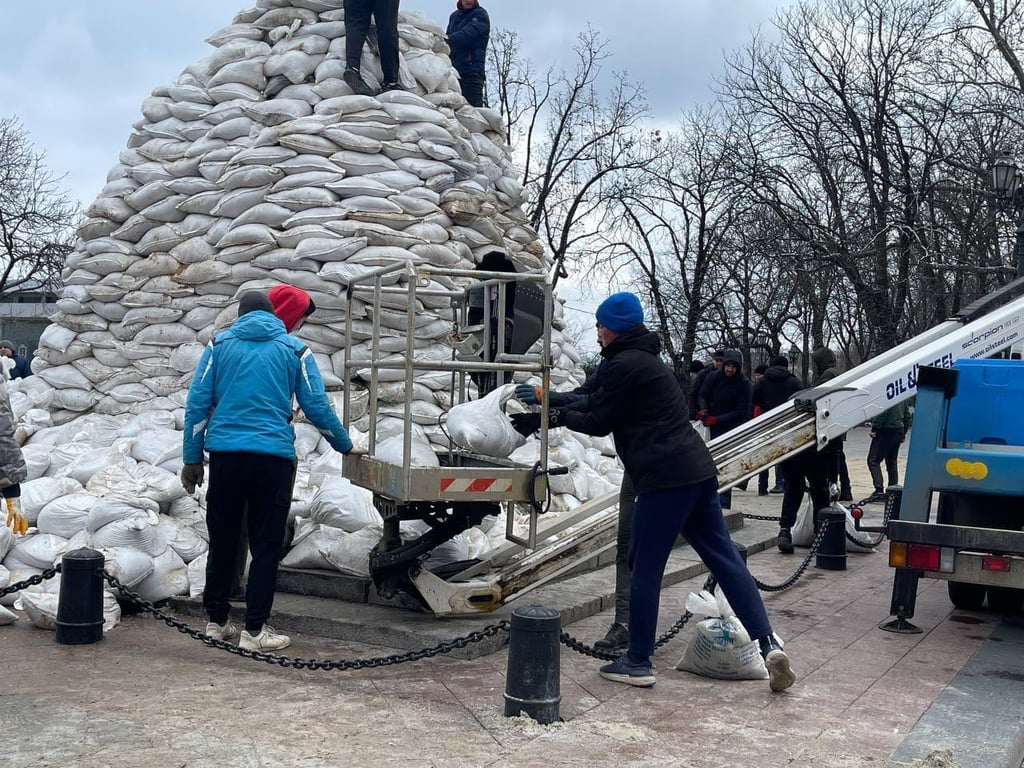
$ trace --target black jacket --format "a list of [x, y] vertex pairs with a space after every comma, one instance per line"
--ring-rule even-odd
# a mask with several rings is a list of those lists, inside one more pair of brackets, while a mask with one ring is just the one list
[[658, 358], [659, 338], [641, 325], [616, 337], [602, 352], [604, 360], [592, 379], [601, 373], [597, 386], [583, 405], [559, 413], [557, 423], [579, 432], [599, 436], [613, 433], [617, 451], [638, 493], [694, 484], [716, 476], [716, 468], [707, 447], [689, 423], [687, 402], [671, 369]]
[[699, 396], [699, 406], [717, 419], [715, 425], [709, 427], [710, 436], [714, 438], [728, 431], [750, 419], [752, 415], [752, 384], [739, 370], [732, 376], [727, 376], [723, 368], [713, 372], [704, 381]]
[[761, 409], [761, 412], [766, 412], [784, 403], [802, 388], [799, 379], [784, 366], [771, 366], [766, 370], [763, 378], [753, 386], [753, 404]]
[[483, 74], [485, 70], [485, 58], [489, 37], [490, 24], [487, 12], [479, 5], [468, 10], [457, 9], [450, 16], [446, 31], [452, 64], [460, 74]]

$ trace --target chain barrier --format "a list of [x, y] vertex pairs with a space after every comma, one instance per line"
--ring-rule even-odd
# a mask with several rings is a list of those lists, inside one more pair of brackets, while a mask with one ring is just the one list
[[797, 569], [790, 577], [780, 584], [776, 585], [767, 584], [754, 577], [755, 584], [761, 591], [768, 592], [778, 592], [789, 588], [801, 577], [809, 565], [812, 559], [816, 554], [823, 540], [827, 530], [832, 521], [826, 520], [821, 520], [819, 524], [819, 528], [814, 538], [811, 543], [808, 553]]
[[10, 585], [0, 590], [0, 597], [20, 591], [30, 586], [38, 585], [60, 573], [62, 569], [61, 563], [51, 568], [43, 570], [40, 574], [36, 574], [20, 582]]
[[209, 646], [243, 657], [271, 664], [298, 669], [341, 671], [381, 667], [413, 661], [449, 653], [510, 629], [510, 621], [504, 620], [468, 634], [421, 650], [372, 658], [345, 660], [327, 660], [294, 658], [266, 652], [244, 649], [226, 641], [215, 639], [181, 620], [158, 609], [153, 604], [127, 588], [115, 577], [103, 570], [104, 579], [128, 602], [171, 627]]

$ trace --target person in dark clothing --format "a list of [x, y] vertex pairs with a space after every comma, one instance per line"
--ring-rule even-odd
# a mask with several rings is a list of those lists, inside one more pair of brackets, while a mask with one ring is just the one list
[[[789, 371], [787, 357], [779, 355], [771, 358], [762, 378], [753, 385], [753, 403], [758, 416], [783, 404], [802, 388], [799, 379]], [[783, 493], [785, 486], [780, 465], [776, 465], [776, 485], [769, 491], [768, 487], [769, 469], [759, 474], [759, 495], [766, 495], [770, 493]]]
[[867, 458], [867, 464], [874, 488], [873, 492], [867, 501], [872, 502], [883, 501], [885, 497], [881, 467], [884, 460], [889, 485], [895, 485], [899, 483], [898, 462], [899, 448], [911, 426], [912, 418], [908, 403], [901, 402], [884, 411], [872, 420], [870, 433], [871, 441]]
[[477, 108], [485, 106], [484, 96], [486, 81], [485, 58], [489, 39], [490, 25], [488, 13], [479, 5], [478, 0], [457, 0], [456, 9], [450, 16], [446, 32], [446, 37], [450, 50], [450, 57], [453, 65], [459, 74], [461, 91], [469, 104]]
[[9, 340], [5, 339], [0, 342], [0, 356], [13, 360], [13, 366], [11, 366], [9, 374], [9, 379], [22, 378], [26, 378], [32, 375], [27, 359], [23, 356], [17, 353], [14, 343]]
[[[292, 397], [334, 449], [344, 454], [353, 451], [352, 442], [331, 406], [312, 353], [302, 342], [287, 334], [303, 320], [312, 301], [299, 289], [290, 287], [292, 302], [284, 314], [295, 322], [288, 328], [274, 313], [275, 306], [267, 296], [253, 290], [240, 298], [238, 320], [208, 343], [191, 382], [185, 407], [181, 483], [190, 495], [204, 480], [204, 450], [209, 452], [210, 474], [207, 498], [207, 523], [210, 544], [203, 603], [209, 619], [205, 634], [219, 641], [239, 637], [239, 648], [268, 652], [288, 647], [291, 639], [268, 626], [290, 502], [295, 458]], [[246, 590], [245, 628], [240, 632], [229, 620], [229, 596], [236, 569], [237, 544], [243, 520], [247, 523], [251, 562]]]
[[725, 351], [720, 349], [715, 351], [713, 357], [712, 364], [701, 369], [692, 380], [692, 385], [689, 398], [689, 417], [690, 421], [694, 421], [698, 420], [697, 414], [700, 409], [699, 400], [700, 389], [708, 376], [722, 367], [722, 357]]
[[[643, 325], [643, 312], [638, 298], [630, 293], [616, 293], [597, 308], [596, 317], [605, 366], [598, 386], [580, 409], [549, 409], [548, 423], [595, 436], [613, 434], [617, 450], [637, 492], [632, 535], [629, 647], [626, 653], [599, 670], [606, 679], [646, 688], [655, 684], [651, 661], [654, 647], [661, 586], [666, 563], [677, 536], [682, 533], [711, 570], [744, 627], [757, 640], [770, 675], [771, 690], [782, 691], [796, 682], [789, 659], [775, 638], [756, 584], [729, 536], [718, 500], [716, 467], [709, 450], [688, 421], [687, 404], [672, 369], [659, 359], [660, 340]], [[539, 429], [540, 413], [513, 414], [512, 423], [524, 435]]]
[[371, 15], [375, 24], [383, 78], [382, 91], [400, 89], [398, 80], [399, 66], [399, 41], [397, 23], [400, 0], [344, 0], [345, 45], [346, 65], [343, 78], [356, 95], [372, 95], [373, 91], [362, 78], [360, 64], [363, 47], [370, 27]]
[[[838, 501], [852, 501], [852, 488], [844, 449], [845, 435], [831, 440], [826, 450], [831, 452], [831, 462], [829, 466], [828, 476], [829, 482], [837, 485], [839, 489]], [[813, 386], [818, 386], [829, 381], [840, 373], [834, 353], [826, 347], [820, 345], [811, 353], [811, 358], [814, 369]]]
[[[699, 409], [697, 415], [699, 420], [708, 427], [711, 440], [719, 436], [750, 419], [752, 415], [752, 384], [741, 372], [742, 358], [737, 350], [726, 350], [723, 355], [723, 363], [721, 369], [710, 374], [703, 383], [698, 398]], [[721, 493], [721, 505], [723, 509], [731, 509], [731, 489]]]
[[[615, 605], [613, 622], [605, 636], [594, 643], [595, 649], [610, 653], [622, 651], [628, 647], [629, 637], [629, 601], [631, 582], [631, 571], [629, 560], [636, 492], [627, 470], [623, 475], [619, 490], [615, 570]], [[603, 360], [581, 386], [569, 392], [549, 392], [549, 407], [559, 409], [586, 410], [590, 395], [598, 389], [607, 363]], [[526, 405], [539, 405], [542, 397], [541, 387], [523, 383], [517, 385], [515, 391], [518, 399]], [[600, 337], [597, 342], [601, 347]]]

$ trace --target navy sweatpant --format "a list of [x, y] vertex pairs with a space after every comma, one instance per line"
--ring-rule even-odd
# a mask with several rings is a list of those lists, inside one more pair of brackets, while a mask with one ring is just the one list
[[654, 650], [662, 579], [669, 555], [678, 534], [682, 533], [716, 578], [737, 616], [752, 638], [757, 639], [771, 634], [769, 621], [755, 582], [730, 537], [720, 508], [716, 478], [712, 478], [696, 484], [638, 494], [634, 515], [629, 654], [637, 660], [648, 659]]

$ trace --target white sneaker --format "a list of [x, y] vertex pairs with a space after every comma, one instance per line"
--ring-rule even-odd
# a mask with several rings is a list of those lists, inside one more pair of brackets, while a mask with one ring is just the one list
[[765, 662], [769, 675], [770, 689], [774, 692], [780, 692], [789, 688], [795, 683], [796, 677], [792, 670], [789, 658], [781, 648], [775, 648], [766, 655]]
[[239, 633], [237, 627], [228, 620], [222, 626], [212, 621], [208, 622], [205, 629], [205, 634], [215, 640], [224, 641], [228, 641], [238, 637]]
[[253, 636], [247, 630], [242, 630], [238, 646], [243, 649], [254, 651], [272, 651], [286, 648], [292, 643], [289, 636], [277, 632], [268, 625], [264, 625], [259, 633]]

